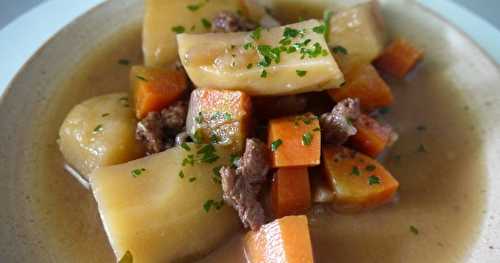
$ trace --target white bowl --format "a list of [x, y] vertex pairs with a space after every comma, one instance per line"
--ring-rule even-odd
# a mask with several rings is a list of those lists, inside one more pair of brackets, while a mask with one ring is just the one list
[[[343, 216], [334, 215], [331, 220], [344, 226], [349, 219], [360, 223], [358, 228], [340, 229], [335, 234], [346, 236], [343, 243], [322, 242], [321, 231], [312, 227], [316, 247], [332, 245], [335, 262], [352, 262], [341, 254], [352, 255], [359, 251], [352, 261], [361, 262], [416, 262], [416, 258], [431, 262], [497, 262], [500, 258], [500, 191], [500, 179], [496, 173], [500, 168], [500, 73], [498, 67], [477, 45], [449, 23], [427, 9], [412, 1], [386, 1], [382, 4], [390, 34], [394, 36], [403, 35], [425, 50], [426, 58], [416, 71], [404, 81], [389, 80], [398, 100], [388, 117], [400, 132], [402, 142], [395, 147], [389, 157], [402, 156], [404, 165], [389, 161], [388, 165], [401, 182], [401, 197], [400, 204], [374, 211], [368, 215]], [[93, 197], [63, 172], [62, 161], [56, 143], [58, 128], [70, 108], [85, 98], [110, 91], [127, 89], [127, 68], [116, 63], [123, 55], [140, 64], [140, 31], [143, 9], [141, 0], [112, 0], [96, 7], [67, 26], [47, 42], [24, 66], [11, 83], [0, 102], [0, 165], [2, 172], [0, 179], [0, 203], [3, 209], [0, 215], [0, 254], [3, 262], [110, 262], [114, 259], [99, 221]], [[417, 139], [424, 143], [428, 151], [424, 157], [412, 151], [411, 142]], [[424, 122], [429, 128], [426, 134], [415, 132], [414, 128]], [[408, 225], [418, 225], [420, 232], [416, 237], [408, 229]], [[104, 66], [94, 53], [96, 49], [107, 59]], [[93, 64], [93, 70], [74, 73]], [[375, 231], [363, 232], [370, 224]], [[321, 262], [327, 260], [320, 254], [317, 259]], [[134, 39], [127, 45], [120, 45], [128, 39]], [[407, 223], [399, 225], [391, 222], [404, 222], [406, 217]], [[426, 222], [427, 218], [435, 218], [435, 222]], [[378, 220], [366, 224], [365, 219]], [[112, 70], [104, 71], [111, 64]], [[434, 171], [428, 167], [438, 167]]]

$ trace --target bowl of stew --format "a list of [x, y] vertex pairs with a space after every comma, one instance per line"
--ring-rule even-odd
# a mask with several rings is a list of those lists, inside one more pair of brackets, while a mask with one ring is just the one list
[[2, 177], [1, 254], [4, 262], [417, 262], [493, 262], [500, 257], [498, 189], [499, 130], [500, 72], [497, 65], [470, 39], [445, 20], [414, 1], [346, 1], [124, 0], [105, 2], [75, 20], [46, 43], [23, 67], [0, 100]]

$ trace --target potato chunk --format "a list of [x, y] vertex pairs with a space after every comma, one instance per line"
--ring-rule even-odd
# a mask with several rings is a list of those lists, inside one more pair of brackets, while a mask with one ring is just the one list
[[129, 104], [129, 100], [126, 93], [116, 93], [105, 95], [92, 98], [74, 107], [67, 116], [60, 129], [59, 134], [60, 139], [58, 141], [60, 149], [66, 161], [85, 176], [95, 169], [103, 166], [117, 164], [129, 161], [144, 156], [145, 153], [142, 145], [136, 141], [135, 136], [136, 120], [132, 109]]
[[336, 87], [344, 81], [342, 73], [339, 69], [326, 44], [323, 34], [317, 33], [321, 24], [316, 20], [309, 20], [304, 22], [263, 30], [257, 30], [252, 33], [241, 32], [237, 33], [178, 34], [179, 56], [191, 80], [200, 88], [235, 89], [243, 91], [250, 95], [284, 95], [324, 90]]
[[239, 1], [231, 0], [214, 0], [208, 1], [202, 0], [198, 1], [190, 0], [178, 0], [174, 1], [158, 0], [145, 0], [145, 14], [143, 26], [143, 50], [146, 65], [152, 67], [162, 67], [174, 63], [177, 58], [177, 50], [176, 33], [181, 31], [197, 33], [208, 32], [211, 27], [201, 21], [204, 20], [210, 21], [215, 15], [221, 11], [229, 11], [236, 12], [240, 6]]
[[249, 129], [251, 113], [251, 100], [249, 96], [242, 92], [238, 91], [234, 91], [207, 89], [197, 89], [192, 92], [190, 100], [188, 117], [187, 115], [186, 128], [188, 134], [198, 141], [207, 143], [211, 142], [224, 145], [231, 145], [235, 152], [242, 152]]
[[195, 257], [207, 253], [218, 245], [229, 235], [238, 229], [239, 221], [235, 211], [223, 203], [219, 176], [215, 168], [224, 165], [228, 165], [231, 152], [227, 149], [205, 145], [186, 144], [181, 147], [172, 148], [166, 151], [124, 164], [101, 168], [90, 174], [90, 181], [103, 223], [115, 255], [120, 259], [128, 250], [132, 254], [135, 262], [172, 262]]
[[331, 18], [329, 27], [330, 31], [328, 39], [329, 46], [333, 48], [341, 46], [347, 50], [348, 55], [339, 59], [339, 63], [343, 66], [343, 64], [370, 64], [383, 50], [386, 42], [383, 22], [383, 18], [379, 9], [378, 1], [373, 0], [356, 6], [337, 13]]

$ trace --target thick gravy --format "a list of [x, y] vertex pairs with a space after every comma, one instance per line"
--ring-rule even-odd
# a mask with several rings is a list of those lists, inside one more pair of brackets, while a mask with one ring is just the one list
[[[399, 131], [399, 141], [388, 153], [384, 162], [401, 184], [398, 201], [373, 211], [359, 214], [343, 215], [332, 212], [328, 207], [316, 206], [309, 215], [316, 262], [457, 262], [463, 259], [475, 238], [482, 220], [485, 191], [484, 165], [480, 142], [474, 116], [451, 82], [430, 77], [437, 66], [428, 56], [416, 73], [404, 81], [388, 80], [396, 97], [395, 105], [383, 116]], [[114, 257], [105, 236], [92, 195], [84, 189], [62, 169], [63, 160], [56, 143], [58, 128], [71, 107], [89, 97], [114, 91], [128, 89], [128, 66], [118, 62], [124, 58], [132, 64], [142, 64], [140, 25], [135, 25], [102, 44], [101, 48], [81, 63], [60, 89], [60, 94], [52, 101], [55, 106], [48, 121], [52, 123], [41, 134], [50, 142], [47, 147], [40, 147], [36, 164], [41, 175], [33, 178], [36, 189], [30, 196], [26, 196], [37, 222], [36, 236], [53, 236], [45, 246], [52, 249], [57, 248], [62, 257], [53, 262], [113, 262]], [[238, 234], [201, 262], [244, 262], [240, 238]]]

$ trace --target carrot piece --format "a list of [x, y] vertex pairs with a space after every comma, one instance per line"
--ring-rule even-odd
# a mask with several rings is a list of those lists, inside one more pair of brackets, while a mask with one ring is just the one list
[[249, 263], [310, 263], [314, 262], [311, 242], [307, 218], [305, 215], [299, 216], [289, 216], [278, 219], [261, 227], [259, 231], [251, 231], [247, 233], [244, 239], [245, 243], [245, 253]]
[[399, 186], [398, 181], [394, 179], [390, 173], [377, 161], [365, 155], [344, 147], [327, 146], [323, 148], [323, 161], [325, 174], [329, 182], [333, 187], [335, 192], [334, 207], [337, 210], [343, 212], [356, 212], [365, 209], [374, 208], [390, 201], [394, 196]]
[[277, 168], [281, 167], [314, 166], [320, 164], [320, 155], [321, 135], [319, 125], [319, 121], [317, 117], [310, 113], [302, 115], [274, 119], [269, 122], [268, 137], [268, 142], [272, 151], [272, 159], [273, 167]]
[[130, 78], [132, 91], [134, 100], [134, 104], [137, 118], [140, 119], [144, 118], [149, 112], [158, 111], [168, 106], [179, 98], [183, 94], [187, 87], [187, 79], [185, 73], [179, 70], [174, 69], [152, 68], [141, 66], [132, 66], [130, 73]]
[[394, 134], [391, 127], [387, 125], [383, 125], [376, 120], [367, 115], [363, 114], [353, 123], [357, 130], [357, 133], [349, 138], [349, 144], [355, 149], [363, 153], [368, 155], [373, 158], [376, 158], [390, 143], [393, 138]]
[[414, 68], [418, 61], [423, 58], [423, 52], [414, 47], [411, 43], [404, 39], [396, 39], [388, 46], [385, 49], [380, 56], [376, 59], [374, 63], [377, 68], [390, 74], [398, 78], [403, 78]]
[[345, 84], [341, 87], [336, 89], [330, 89], [328, 92], [331, 97], [337, 102], [350, 97], [359, 99], [361, 107], [364, 111], [369, 112], [379, 108], [389, 106], [393, 101], [393, 96], [389, 87], [386, 83], [380, 76], [376, 70], [372, 65], [362, 65], [360, 64], [349, 68], [345, 73], [344, 76], [346, 80]]
[[305, 214], [311, 205], [311, 198], [309, 178], [308, 169], [305, 167], [297, 167], [293, 168], [279, 168], [274, 177], [272, 187], [272, 205], [275, 216], [279, 218], [290, 215]]
[[240, 91], [208, 89], [197, 89], [192, 92], [189, 107], [189, 111], [186, 123], [188, 133], [195, 139], [205, 143], [209, 142], [226, 145], [230, 145], [238, 152], [242, 151], [248, 132], [250, 124], [252, 108], [251, 99], [249, 95]]

